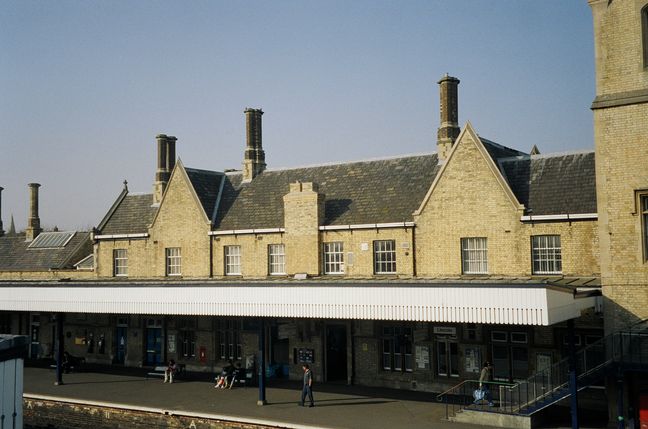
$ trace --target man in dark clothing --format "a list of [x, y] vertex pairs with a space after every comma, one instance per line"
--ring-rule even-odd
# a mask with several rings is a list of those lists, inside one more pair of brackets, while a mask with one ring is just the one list
[[312, 373], [310, 369], [308, 364], [304, 364], [302, 367], [304, 372], [303, 379], [303, 386], [300, 405], [303, 406], [307, 395], [309, 399], [310, 403], [309, 407], [314, 407], [314, 403], [312, 391]]

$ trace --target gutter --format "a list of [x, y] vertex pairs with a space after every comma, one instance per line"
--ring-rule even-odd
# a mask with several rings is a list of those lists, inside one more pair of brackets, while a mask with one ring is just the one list
[[94, 235], [93, 239], [97, 240], [108, 239], [133, 239], [148, 238], [150, 234], [146, 233], [135, 233], [133, 234], [122, 234], [100, 235]]
[[533, 215], [521, 216], [520, 220], [521, 222], [536, 221], [553, 221], [564, 220], [568, 221], [577, 220], [598, 220], [598, 213], [586, 213], [584, 214], [568, 214], [546, 215]]

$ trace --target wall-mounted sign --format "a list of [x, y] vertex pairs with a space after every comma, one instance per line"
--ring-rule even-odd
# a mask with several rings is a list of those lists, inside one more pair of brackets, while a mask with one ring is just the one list
[[441, 335], [445, 335], [456, 336], [456, 327], [452, 327], [434, 326], [433, 329], [434, 334]]
[[464, 352], [465, 358], [464, 357], [465, 363], [465, 371], [468, 372], [476, 373], [480, 372], [481, 350], [475, 347], [467, 347]]
[[301, 363], [308, 363], [310, 364], [314, 362], [314, 349], [311, 349], [301, 348], [299, 349], [298, 350], [298, 362]]
[[425, 345], [417, 345], [415, 348], [415, 355], [416, 365], [418, 369], [430, 369], [430, 360], [429, 347]]

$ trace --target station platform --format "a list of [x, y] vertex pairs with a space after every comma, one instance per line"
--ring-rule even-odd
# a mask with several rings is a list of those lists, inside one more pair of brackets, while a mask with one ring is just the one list
[[[171, 385], [158, 378], [147, 379], [144, 374], [133, 370], [121, 372], [117, 370], [70, 373], [63, 376], [64, 385], [55, 386], [55, 372], [48, 368], [26, 367], [24, 377], [24, 399], [57, 400], [136, 410], [144, 409], [169, 415], [186, 415], [208, 419], [222, 420], [271, 427], [299, 429], [313, 428], [348, 429], [392, 428], [405, 429], [460, 429], [464, 428], [487, 429], [491, 427], [445, 421], [445, 405], [436, 401], [436, 395], [431, 393], [330, 384], [314, 384], [315, 408], [299, 407], [301, 386], [298, 382], [271, 380], [266, 389], [266, 406], [257, 405], [259, 391], [257, 387], [237, 387], [230, 389], [215, 389], [214, 384], [204, 376], [177, 380]], [[565, 428], [569, 425], [560, 423], [549, 428]]]

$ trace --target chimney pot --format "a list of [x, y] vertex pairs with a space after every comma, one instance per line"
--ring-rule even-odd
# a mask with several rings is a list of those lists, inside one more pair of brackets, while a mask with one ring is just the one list
[[244, 112], [246, 116], [246, 147], [244, 155], [243, 170], [243, 181], [250, 181], [264, 170], [266, 166], [265, 159], [265, 154], [262, 147], [262, 116], [264, 112], [260, 109], [245, 108]]
[[447, 72], [438, 82], [440, 89], [440, 124], [437, 135], [437, 149], [439, 163], [445, 161], [454, 143], [460, 132], [458, 121], [458, 85], [461, 81], [455, 77], [449, 76]]
[[26, 241], [32, 241], [39, 235], [42, 230], [40, 226], [39, 209], [39, 190], [38, 190], [41, 185], [37, 183], [29, 183], [28, 186], [30, 190], [30, 214], [28, 218], [28, 222], [26, 230]]
[[173, 136], [168, 136], [165, 134], [156, 134], [157, 146], [157, 167], [155, 177], [153, 197], [153, 203], [155, 204], [160, 203], [170, 177], [171, 172], [175, 165], [176, 150], [175, 145], [177, 138]]

